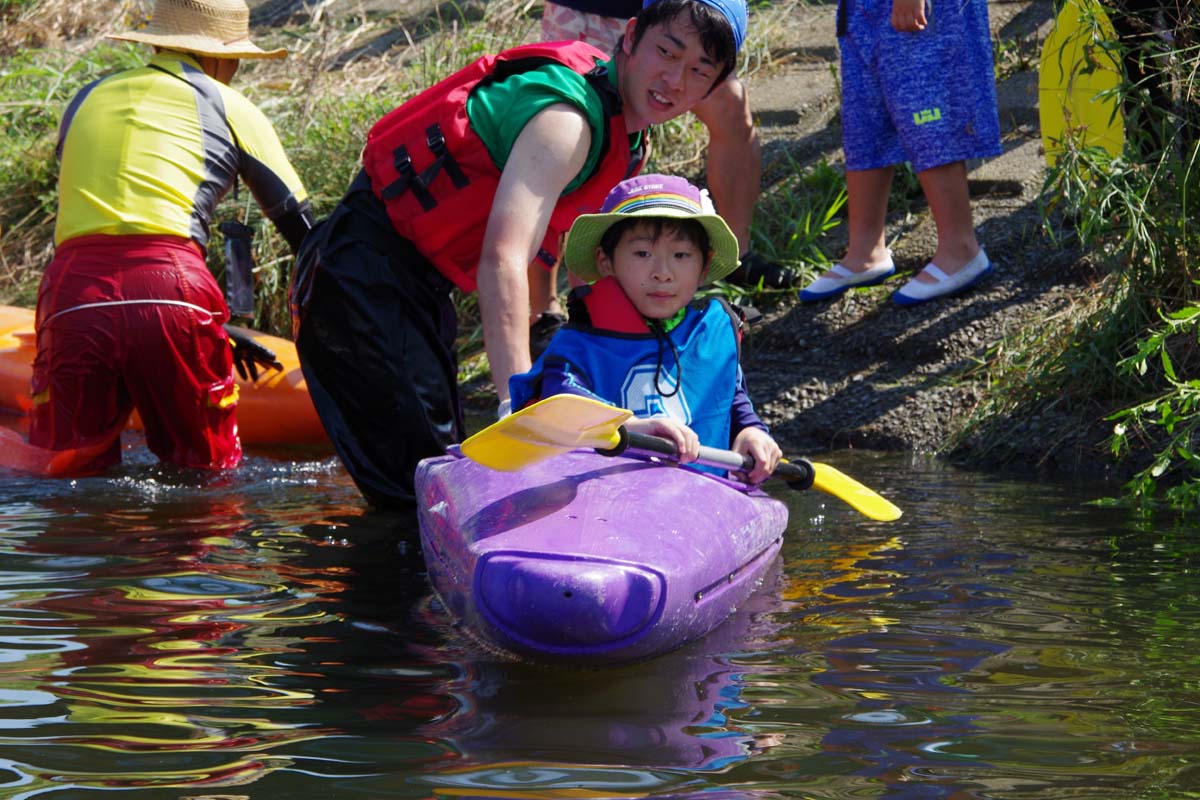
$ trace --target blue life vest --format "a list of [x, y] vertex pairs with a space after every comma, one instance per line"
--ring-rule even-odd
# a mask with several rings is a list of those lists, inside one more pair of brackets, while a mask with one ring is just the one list
[[[738, 381], [739, 334], [734, 318], [723, 301], [713, 298], [701, 307], [688, 307], [683, 319], [669, 332], [657, 331], [640, 322], [641, 333], [618, 323], [616, 331], [604, 325], [605, 310], [590, 302], [585, 315], [572, 308], [571, 322], [558, 333], [530, 371], [510, 378], [510, 393], [514, 410], [541, 398], [543, 371], [547, 365], [566, 362], [571, 372], [587, 381], [591, 392], [607, 402], [631, 410], [638, 417], [667, 416], [688, 425], [705, 445], [724, 449], [730, 446], [731, 408]], [[623, 302], [633, 309], [628, 300], [611, 279], [605, 279], [588, 288], [618, 290], [595, 292], [609, 305]], [[611, 309], [613, 318], [629, 317], [627, 308]]]

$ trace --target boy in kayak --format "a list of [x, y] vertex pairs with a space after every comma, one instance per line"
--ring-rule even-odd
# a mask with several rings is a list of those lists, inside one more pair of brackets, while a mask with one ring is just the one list
[[609, 193], [599, 213], [578, 216], [567, 235], [564, 256], [574, 273], [590, 283], [571, 292], [568, 321], [529, 372], [512, 376], [508, 386], [514, 410], [541, 398], [567, 393], [589, 397], [632, 410], [636, 417], [625, 424], [630, 431], [667, 437], [676, 443], [683, 461], [695, 460], [700, 445], [730, 449], [754, 459], [755, 467], [747, 477], [752, 482], [764, 481], [780, 462], [781, 451], [754, 410], [739, 361], [742, 319], [722, 298], [691, 304], [700, 285], [726, 276], [738, 267], [738, 242], [724, 221], [714, 212], [706, 194], [681, 177], [650, 174], [622, 181]]

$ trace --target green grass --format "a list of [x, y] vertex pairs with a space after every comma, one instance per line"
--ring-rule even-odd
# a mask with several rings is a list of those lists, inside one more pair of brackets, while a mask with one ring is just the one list
[[788, 177], [765, 193], [760, 199], [752, 232], [753, 245], [756, 251], [767, 257], [800, 269], [808, 277], [814, 277], [828, 268], [837, 254], [828, 251], [835, 230], [842, 225], [847, 197], [843, 172], [822, 160], [812, 167], [803, 168], [787, 157], [784, 170]]
[[1025, 39], [1014, 39], [998, 38], [993, 40], [993, 54], [995, 75], [998, 83], [1017, 72], [1033, 71], [1037, 70], [1040, 55], [1037, 48], [1039, 42], [1035, 38], [1029, 37]]
[[[1125, 151], [1114, 156], [1070, 137], [1044, 186], [1046, 228], [1057, 245], [1082, 249], [1098, 271], [1094, 287], [1059, 317], [1009, 337], [996, 346], [976, 371], [988, 383], [985, 398], [957, 441], [972, 437], [983, 444], [976, 452], [994, 463], [1006, 458], [1011, 421], [1066, 410], [1068, 420], [1104, 420], [1111, 426], [1105, 445], [1113, 466], [1129, 476], [1123, 497], [1110, 499], [1149, 511], [1162, 506], [1193, 512], [1200, 508], [1200, 338], [1200, 235], [1196, 199], [1200, 190], [1200, 149], [1195, 134], [1200, 115], [1194, 80], [1200, 58], [1194, 45], [1168, 53], [1178, 102], [1176, 109], [1154, 107], [1138, 86], [1121, 86], [1120, 98], [1130, 98], [1137, 108], [1127, 121]], [[1196, 42], [1200, 31], [1194, 25], [1178, 32], [1180, 42]], [[1155, 130], [1168, 133], [1160, 140], [1149, 134]]]
[[127, 48], [103, 45], [79, 54], [64, 50], [21, 50], [5, 59], [0, 78], [0, 124], [7, 132], [0, 140], [0, 288], [0, 299], [15, 303], [31, 298], [42, 266], [50, 255], [56, 200], [55, 183], [57, 168], [54, 152], [58, 122], [64, 105], [79, 88], [108, 71], [137, 63]]
[[[431, 17], [399, 23], [395, 17], [324, 17], [316, 24], [273, 32], [263, 43], [289, 47], [292, 55], [281, 62], [245, 61], [233, 84], [263, 109], [274, 124], [319, 216], [332, 211], [358, 167], [360, 150], [371, 125], [387, 111], [477, 57], [536, 38], [535, 4], [494, 2], [441, 6]], [[95, 36], [112, 8], [100, 2], [79, 4], [53, 0], [44, 4], [9, 4], [0, 13], [14, 39], [0, 69], [0, 116], [8, 132], [0, 147], [0, 302], [32, 305], [41, 271], [52, 255], [56, 168], [53, 152], [58, 121], [67, 101], [80, 87], [104, 74], [143, 63], [149, 51], [143, 46], [110, 42]], [[286, 293], [292, 255], [245, 191], [219, 205], [214, 221], [235, 218], [255, 228], [254, 250], [259, 287], [254, 327], [286, 336], [288, 325]], [[649, 168], [697, 177], [702, 174], [706, 132], [690, 114], [657, 129]], [[826, 220], [824, 209], [812, 210], [813, 218], [802, 222], [811, 228], [799, 237], [787, 231], [778, 248], [772, 242], [787, 222], [773, 208], [753, 235], [765, 252], [787, 259], [823, 262], [810, 243]], [[761, 4], [756, 10], [758, 36], [744, 48], [740, 68], [745, 75], [765, 64], [794, 4]], [[86, 35], [68, 47], [40, 47], [36, 32], [69, 15]], [[477, 348], [480, 336], [473, 298], [460, 298], [464, 353]], [[208, 264], [219, 280], [224, 280], [223, 241], [213, 225]], [[383, 36], [393, 43], [380, 54], [362, 55], [362, 49]], [[749, 298], [770, 303], [771, 297], [750, 292]], [[135, 2], [129, 9], [128, 25], [137, 19]], [[91, 10], [93, 27], [86, 29], [84, 12]]]

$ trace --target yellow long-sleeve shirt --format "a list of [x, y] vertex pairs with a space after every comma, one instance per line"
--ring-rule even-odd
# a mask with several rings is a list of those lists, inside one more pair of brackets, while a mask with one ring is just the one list
[[88, 234], [170, 234], [190, 238], [206, 247], [214, 208], [240, 175], [267, 217], [275, 222], [304, 203], [308, 195], [284, 151], [274, 128], [261, 111], [237, 91], [206, 76], [193, 56], [165, 51], [154, 56], [147, 66], [121, 72], [98, 80], [81, 90], [71, 101], [60, 125], [58, 149], [60, 161], [58, 214], [55, 233], [56, 244]]

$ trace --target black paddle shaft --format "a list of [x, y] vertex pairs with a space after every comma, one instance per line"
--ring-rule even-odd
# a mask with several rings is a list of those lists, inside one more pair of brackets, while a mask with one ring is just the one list
[[[679, 453], [673, 441], [663, 438], [629, 431], [622, 426], [620, 430], [621, 441], [610, 449], [597, 449], [598, 453], [612, 456], [619, 455], [629, 450], [677, 458]], [[695, 463], [748, 472], [754, 468], [754, 460], [749, 456], [743, 456], [731, 451], [702, 446]], [[814, 467], [806, 459], [780, 462], [772, 474], [774, 478], [782, 479], [795, 489], [806, 489], [812, 486], [815, 475]]]

